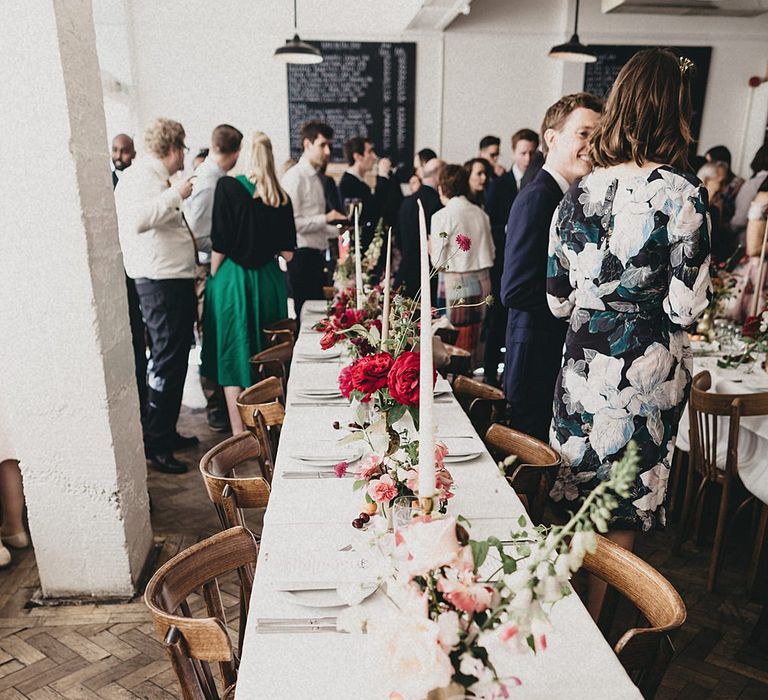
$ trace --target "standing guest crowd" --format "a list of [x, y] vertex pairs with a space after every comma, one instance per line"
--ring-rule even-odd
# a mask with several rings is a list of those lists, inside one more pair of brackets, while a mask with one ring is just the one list
[[[768, 146], [762, 146], [752, 162], [752, 177], [744, 181], [731, 170], [731, 154], [725, 146], [711, 147], [693, 172], [691, 161], [691, 78], [696, 67], [663, 48], [639, 51], [622, 69], [606, 101], [584, 92], [563, 96], [545, 112], [539, 132], [521, 127], [511, 137], [512, 164], [507, 171], [500, 162], [501, 138], [483, 136], [476, 155], [462, 165], [443, 162], [429, 147], [414, 155], [412, 172], [394, 172], [392, 161], [363, 134], [344, 143], [345, 170], [338, 184], [327, 172], [335, 134], [328, 124], [312, 120], [301, 126], [301, 156], [278, 177], [269, 137], [256, 131], [245, 158], [240, 156], [242, 133], [230, 125], [217, 126], [191, 177], [173, 177], [184, 168], [185, 132], [180, 123], [160, 118], [145, 130], [145, 154], [133, 164], [134, 143], [123, 133], [113, 143], [115, 198], [128, 287], [146, 455], [156, 469], [180, 473], [188, 467], [173, 454], [197, 439], [179, 435], [176, 426], [195, 322], [202, 340], [201, 380], [209, 401], [209, 424], [242, 429], [234, 399], [250, 382], [249, 357], [263, 349], [261, 329], [289, 315], [288, 297], [298, 318], [306, 300], [322, 299], [334, 265], [334, 245], [357, 203], [364, 250], [380, 224], [393, 229], [399, 259], [390, 282], [404, 296], [416, 296], [419, 285], [419, 203], [426, 215], [438, 308], [486, 382], [504, 387], [511, 427], [555, 446], [563, 463], [550, 496], [570, 509], [599, 483], [601, 471], [621, 456], [631, 440], [639, 446], [640, 470], [631, 495], [620, 504], [609, 536], [630, 549], [636, 532], [665, 527], [664, 503], [678, 423], [690, 386], [692, 369], [687, 333], [711, 299], [710, 259], [721, 262], [743, 248], [751, 258], [759, 257], [768, 204]], [[603, 590], [597, 584], [589, 595], [598, 610]], [[229, 177], [239, 161], [241, 176]]]

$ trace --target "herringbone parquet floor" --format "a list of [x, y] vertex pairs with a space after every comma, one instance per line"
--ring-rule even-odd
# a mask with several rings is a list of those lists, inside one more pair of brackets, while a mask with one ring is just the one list
[[[27, 608], [39, 585], [33, 552], [14, 552], [14, 565], [0, 573], [0, 699], [43, 700], [58, 698], [117, 700], [138, 698], [159, 699], [180, 697], [175, 678], [140, 599], [122, 604]], [[705, 584], [709, 550], [689, 545], [680, 558], [670, 555], [674, 528], [642, 538], [638, 552], [666, 575], [677, 587], [688, 605], [688, 619], [675, 641], [678, 652], [657, 696], [661, 700], [676, 699], [734, 698], [750, 700], [768, 699], [768, 644], [761, 648], [749, 641], [762, 607], [747, 600], [744, 585], [744, 547], [733, 547], [716, 595], [706, 593]], [[160, 552], [158, 563], [218, 529], [218, 525], [195, 468], [188, 475], [170, 476], [149, 472], [149, 486], [153, 504], [152, 520]], [[203, 452], [223, 437], [207, 430], [203, 413], [184, 409], [180, 425], [181, 432], [200, 436], [201, 446], [182, 455], [194, 466]]]

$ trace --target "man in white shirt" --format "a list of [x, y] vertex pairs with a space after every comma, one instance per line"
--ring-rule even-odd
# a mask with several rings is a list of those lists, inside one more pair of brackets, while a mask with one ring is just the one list
[[194, 287], [196, 267], [196, 245], [193, 235], [184, 222], [181, 210], [182, 203], [192, 192], [192, 181], [187, 179], [172, 185], [169, 178], [184, 167], [185, 133], [180, 123], [167, 119], [157, 119], [145, 132], [146, 157], [140, 159], [124, 173], [115, 192], [120, 240], [126, 272], [135, 282], [150, 343], [150, 363], [148, 375], [148, 398], [143, 422], [145, 453], [153, 467], [168, 473], [183, 473], [188, 467], [173, 456], [173, 450], [197, 444], [197, 438], [180, 436], [176, 430], [196, 314]]
[[332, 223], [346, 220], [345, 215], [335, 210], [326, 213], [325, 194], [318, 172], [330, 159], [333, 130], [328, 125], [318, 121], [311, 121], [304, 124], [301, 129], [303, 153], [297, 164], [288, 170], [283, 177], [281, 184], [291, 198], [297, 233], [297, 247], [288, 268], [297, 319], [304, 301], [312, 299], [323, 299], [323, 287], [326, 283], [324, 268], [329, 239], [339, 235]]
[[[184, 201], [184, 212], [187, 222], [195, 237], [197, 244], [199, 264], [195, 281], [198, 317], [198, 332], [202, 337], [202, 321], [206, 281], [210, 268], [212, 212], [216, 187], [219, 180], [235, 166], [239, 156], [243, 135], [239, 130], [229, 124], [220, 124], [213, 130], [210, 147], [207, 155], [194, 171], [192, 195]], [[207, 401], [206, 411], [209, 428], [217, 432], [222, 432], [228, 429], [229, 424], [223, 390], [209, 379], [200, 375], [202, 389]]]

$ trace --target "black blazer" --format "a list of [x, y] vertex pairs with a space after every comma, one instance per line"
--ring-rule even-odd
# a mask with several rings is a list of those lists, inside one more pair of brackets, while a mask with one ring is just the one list
[[395, 276], [394, 285], [395, 290], [403, 284], [403, 293], [409, 296], [414, 296], [420, 287], [420, 251], [418, 213], [418, 201], [421, 201], [424, 209], [427, 230], [429, 234], [432, 215], [443, 206], [436, 190], [429, 185], [422, 185], [417, 192], [403, 199], [399, 212], [398, 227], [402, 257], [400, 265]]
[[[380, 176], [376, 177], [376, 190], [372, 192], [369, 185], [350, 173], [346, 171], [342, 176], [339, 183], [339, 190], [342, 207], [345, 199], [359, 199], [362, 204], [362, 211], [360, 216], [361, 238], [363, 253], [372, 240], [377, 223], [382, 214], [389, 185], [388, 179]], [[341, 209], [344, 214], [347, 210]]]

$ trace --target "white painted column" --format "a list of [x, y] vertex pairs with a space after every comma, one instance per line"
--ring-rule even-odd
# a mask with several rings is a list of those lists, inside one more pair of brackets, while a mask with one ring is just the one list
[[83, 596], [110, 597], [130, 595], [152, 543], [137, 394], [134, 375], [122, 258], [118, 244], [101, 89], [90, 0], [13, 0], [3, 3], [3, 39], [0, 43], [0, 332], [0, 423], [21, 461], [31, 532], [45, 597]]

